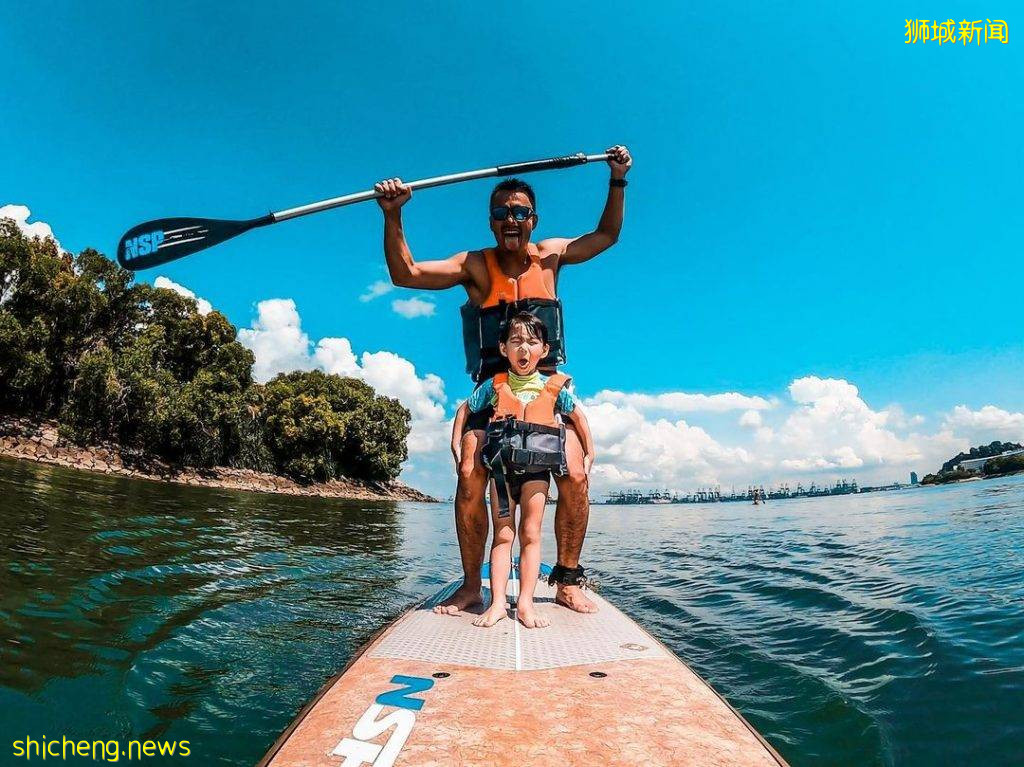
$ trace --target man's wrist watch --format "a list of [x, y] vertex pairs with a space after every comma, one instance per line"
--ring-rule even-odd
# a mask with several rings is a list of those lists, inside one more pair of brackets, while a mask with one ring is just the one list
[[610, 187], [621, 188], [625, 188], [628, 183], [627, 179], [623, 178], [611, 178], [609, 182]]

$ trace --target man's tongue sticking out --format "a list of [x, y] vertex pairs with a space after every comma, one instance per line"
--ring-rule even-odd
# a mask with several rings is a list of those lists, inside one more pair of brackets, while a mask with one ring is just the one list
[[518, 250], [520, 243], [520, 233], [518, 227], [511, 227], [505, 226], [502, 230], [502, 235], [503, 245], [506, 250]]

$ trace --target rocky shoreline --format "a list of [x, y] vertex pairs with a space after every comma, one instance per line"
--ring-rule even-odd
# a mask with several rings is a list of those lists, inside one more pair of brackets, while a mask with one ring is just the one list
[[201, 469], [171, 466], [161, 461], [127, 452], [112, 444], [87, 447], [78, 446], [60, 437], [57, 423], [9, 416], [0, 416], [0, 456], [15, 458], [121, 476], [206, 487], [318, 497], [368, 500], [396, 500], [436, 502], [434, 498], [396, 481], [388, 483], [373, 483], [356, 480], [337, 479], [326, 483], [302, 485], [286, 477], [251, 470], [220, 467]]

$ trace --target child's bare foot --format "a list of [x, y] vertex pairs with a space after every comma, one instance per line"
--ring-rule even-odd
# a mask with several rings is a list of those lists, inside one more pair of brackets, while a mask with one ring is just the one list
[[550, 620], [536, 612], [535, 604], [523, 602], [521, 599], [518, 604], [517, 613], [519, 621], [527, 628], [542, 628], [550, 626]]
[[487, 610], [473, 621], [473, 626], [484, 627], [490, 627], [494, 625], [502, 619], [506, 617], [506, 611], [504, 602], [500, 603], [494, 602], [489, 606]]

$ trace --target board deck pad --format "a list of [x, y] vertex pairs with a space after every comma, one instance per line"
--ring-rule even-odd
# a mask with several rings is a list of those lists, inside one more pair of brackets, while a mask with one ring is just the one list
[[471, 625], [482, 608], [452, 616], [435, 614], [431, 609], [458, 587], [456, 582], [408, 612], [373, 639], [339, 676], [333, 678], [260, 762], [260, 767], [419, 767], [532, 765], [566, 767], [605, 765], [785, 765], [784, 761], [710, 686], [641, 627], [597, 594], [587, 593], [600, 609], [594, 614], [578, 614], [554, 602], [555, 589], [540, 580], [535, 598], [538, 612], [550, 618], [551, 627], [528, 630], [516, 621], [514, 611], [490, 629]]

